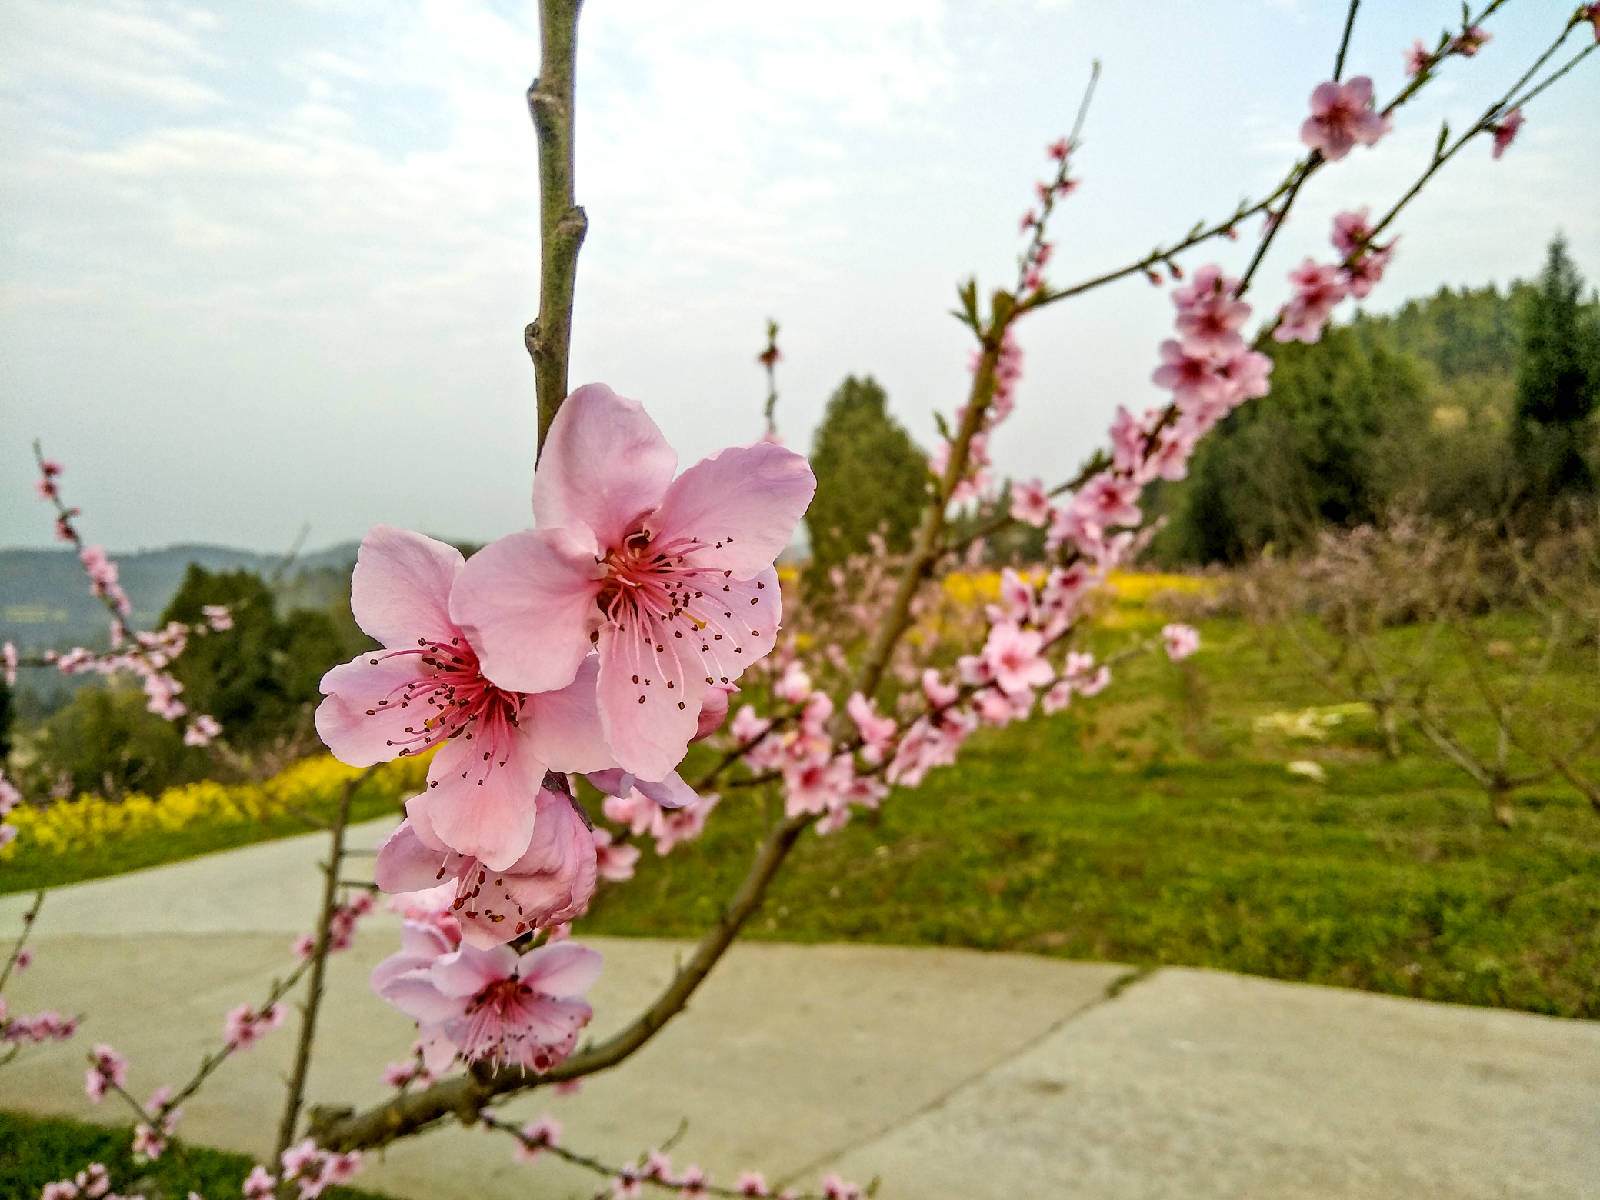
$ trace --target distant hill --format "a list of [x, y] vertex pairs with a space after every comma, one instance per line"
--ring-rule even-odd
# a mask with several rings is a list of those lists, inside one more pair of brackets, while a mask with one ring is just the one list
[[[299, 555], [286, 564], [283, 557], [212, 545], [183, 545], [113, 556], [119, 567], [121, 582], [135, 607], [130, 624], [137, 628], [151, 627], [176, 591], [190, 562], [216, 572], [243, 568], [268, 578], [277, 573], [276, 589], [285, 608], [319, 607], [338, 602], [347, 594], [349, 576], [359, 545], [351, 541], [311, 554]], [[10, 640], [26, 651], [104, 644], [107, 626], [106, 610], [89, 592], [87, 579], [72, 550], [0, 549], [0, 640]]]

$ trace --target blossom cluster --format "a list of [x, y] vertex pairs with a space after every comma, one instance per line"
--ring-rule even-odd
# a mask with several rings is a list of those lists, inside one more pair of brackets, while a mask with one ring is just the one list
[[275, 1200], [279, 1183], [294, 1183], [300, 1200], [316, 1200], [328, 1187], [350, 1183], [363, 1165], [363, 1158], [359, 1151], [332, 1153], [321, 1149], [309, 1138], [284, 1151], [280, 1158], [281, 1175], [275, 1175], [258, 1163], [242, 1183], [241, 1194], [245, 1200]]
[[[232, 617], [226, 606], [208, 605], [203, 610], [204, 621], [190, 625], [172, 621], [160, 631], [128, 631], [126, 622], [132, 611], [132, 602], [120, 582], [119, 568], [102, 546], [84, 543], [73, 522], [81, 510], [67, 507], [60, 497], [59, 479], [63, 469], [57, 461], [40, 457], [36, 493], [56, 506], [56, 538], [72, 545], [89, 580], [91, 593], [105, 604], [110, 614], [109, 631], [110, 651], [101, 654], [78, 646], [65, 652], [46, 651], [42, 661], [65, 674], [97, 673], [105, 677], [128, 671], [141, 680], [149, 711], [168, 721], [181, 720], [190, 710], [178, 697], [184, 686], [166, 670], [185, 648], [190, 637], [232, 629]], [[211, 714], [196, 714], [186, 727], [183, 741], [190, 746], [207, 746], [221, 733], [221, 726]], [[20, 655], [12, 642], [0, 646], [0, 662], [7, 686], [14, 684]]]
[[[721, 450], [675, 477], [676, 455], [639, 404], [595, 384], [570, 395], [550, 430], [533, 486], [534, 529], [501, 538], [467, 559], [452, 547], [408, 531], [379, 526], [364, 539], [351, 585], [356, 621], [381, 647], [327, 673], [316, 728], [337, 757], [357, 767], [432, 750], [426, 790], [406, 803], [406, 819], [380, 849], [375, 878], [384, 891], [406, 893], [448, 885], [461, 945], [440, 944], [438, 926], [412, 933], [412, 945], [374, 974], [380, 991], [423, 1023], [425, 1041], [543, 1071], [569, 1051], [589, 1008], [576, 998], [593, 972], [575, 967], [577, 947], [545, 947], [520, 957], [503, 943], [560, 925], [584, 911], [597, 883], [601, 851], [571, 791], [571, 774], [583, 774], [664, 838], [704, 817], [716, 800], [695, 796], [675, 773], [689, 743], [721, 723], [735, 679], [774, 646], [782, 608], [773, 560], [783, 550], [816, 485], [804, 458], [770, 442]], [[627, 856], [607, 844], [608, 872], [627, 870]]]
[[0, 1043], [21, 1044], [37, 1044], [49, 1041], [66, 1040], [76, 1033], [78, 1022], [76, 1017], [68, 1017], [49, 1009], [30, 1015], [10, 1015], [5, 997], [0, 997]]

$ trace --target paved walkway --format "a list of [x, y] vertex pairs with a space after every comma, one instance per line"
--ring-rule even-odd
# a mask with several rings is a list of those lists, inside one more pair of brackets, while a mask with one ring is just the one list
[[[1182, 1197], [1600, 1197], [1600, 1024], [1420, 1002], [1197, 970], [1165, 969], [1143, 977], [1115, 966], [953, 950], [747, 944], [736, 947], [680, 1017], [628, 1063], [568, 1098], [536, 1093], [501, 1108], [519, 1120], [548, 1110], [565, 1124], [567, 1144], [620, 1162], [688, 1125], [672, 1154], [675, 1164], [698, 1163], [722, 1183], [746, 1166], [810, 1187], [829, 1168], [863, 1182], [881, 1175], [883, 1200]], [[219, 1038], [226, 1008], [260, 995], [317, 906], [319, 837], [273, 843], [53, 893], [34, 938], [36, 964], [6, 989], [14, 1012], [47, 1006], [88, 1015], [78, 1039], [31, 1050], [0, 1074], [0, 1106], [104, 1119], [117, 1110], [91, 1108], [82, 1093], [83, 1052], [106, 1040], [129, 1056], [135, 1093], [180, 1080]], [[366, 1186], [421, 1200], [591, 1196], [595, 1179], [558, 1163], [517, 1164], [504, 1137], [451, 1127], [392, 1147], [362, 1174]], [[309, 1093], [315, 1102], [366, 1105], [382, 1099], [381, 1065], [405, 1054], [411, 1026], [366, 989], [367, 971], [395, 947], [395, 919], [381, 914], [364, 924], [355, 949], [331, 960], [328, 1016]], [[225, 1066], [186, 1110], [181, 1133], [194, 1140], [260, 1154], [270, 1149], [293, 1037], [288, 1029]], [[608, 967], [593, 992], [599, 1035], [620, 1025], [665, 982], [684, 943], [586, 938], [605, 953]], [[10, 937], [28, 897], [0, 897], [0, 936]], [[361, 826], [356, 844], [376, 845], [382, 825]]]

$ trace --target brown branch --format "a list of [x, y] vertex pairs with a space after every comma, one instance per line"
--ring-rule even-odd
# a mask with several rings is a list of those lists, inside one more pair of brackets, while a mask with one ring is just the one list
[[310, 959], [310, 977], [302, 1010], [302, 1020], [284, 1109], [280, 1120], [277, 1144], [272, 1161], [277, 1162], [292, 1144], [302, 1105], [323, 990], [326, 961], [330, 950], [333, 915], [338, 905], [339, 874], [343, 864], [344, 840], [354, 793], [359, 785], [374, 774], [378, 767], [372, 766], [344, 783], [337, 813], [331, 825], [329, 856], [323, 867], [325, 878], [314, 946]]
[[538, 445], [542, 448], [551, 424], [568, 392], [568, 365], [577, 260], [587, 229], [586, 215], [574, 200], [574, 83], [577, 22], [582, 0], [542, 0], [540, 5], [541, 57], [540, 74], [528, 90], [527, 100], [536, 130], [539, 157], [541, 254], [539, 317], [525, 329], [525, 344], [535, 367], [538, 419]]
[[42, 907], [46, 893], [41, 889], [35, 895], [33, 902], [22, 917], [22, 928], [3, 967], [0, 971], [0, 992], [3, 990], [21, 956], [38, 914]]

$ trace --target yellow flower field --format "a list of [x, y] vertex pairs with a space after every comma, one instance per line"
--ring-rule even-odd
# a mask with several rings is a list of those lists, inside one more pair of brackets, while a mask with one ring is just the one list
[[[23, 804], [7, 818], [18, 830], [17, 839], [0, 849], [0, 863], [22, 854], [60, 855], [104, 845], [109, 841], [184, 830], [199, 825], [213, 826], [259, 824], [291, 814], [295, 810], [326, 814], [337, 800], [340, 787], [362, 772], [325, 754], [298, 761], [262, 784], [228, 784], [207, 779], [170, 788], [155, 797], [133, 792], [118, 802], [91, 794], [41, 809]], [[398, 797], [421, 790], [428, 762], [419, 756], [382, 765], [375, 774], [372, 787]]]

